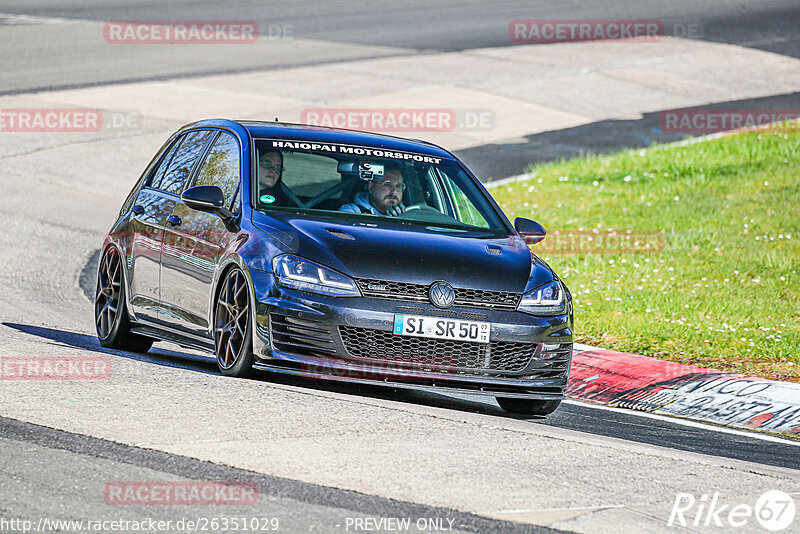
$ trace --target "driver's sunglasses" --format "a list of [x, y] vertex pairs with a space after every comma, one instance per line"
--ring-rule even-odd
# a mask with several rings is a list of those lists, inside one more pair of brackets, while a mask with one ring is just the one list
[[388, 189], [391, 188], [398, 190], [402, 193], [406, 188], [406, 184], [402, 182], [393, 182], [389, 180], [379, 182], [376, 184]]
[[280, 174], [283, 170], [283, 166], [279, 165], [274, 165], [267, 162], [261, 161], [260, 163], [261, 167], [267, 170], [272, 170]]

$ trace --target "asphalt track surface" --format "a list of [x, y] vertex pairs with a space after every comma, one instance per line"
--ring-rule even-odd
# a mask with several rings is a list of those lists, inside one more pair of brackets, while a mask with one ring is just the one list
[[[36, 525], [41, 517], [57, 518], [62, 510], [70, 510], [69, 517], [90, 517], [94, 520], [139, 520], [149, 518], [159, 521], [213, 517], [245, 518], [249, 521], [277, 518], [281, 532], [321, 531], [330, 532], [353, 530], [353, 523], [348, 527], [347, 519], [388, 517], [409, 518], [414, 522], [434, 520], [438, 524], [447, 525], [452, 532], [539, 533], [559, 532], [552, 529], [491, 519], [458, 511], [380, 498], [256, 473], [203, 461], [120, 444], [0, 417], [0, 444], [4, 453], [1, 462], [5, 492], [29, 499], [27, 513], [21, 514], [0, 508], [0, 514], [30, 521]], [[206, 481], [255, 483], [262, 501], [254, 506], [228, 506], [222, 514], [218, 509], [211, 512], [207, 507], [188, 505], [182, 506], [179, 516], [165, 507], [130, 506], [118, 507], [98, 516], [97, 507], [90, 504], [96, 498], [95, 487], [104, 477], [125, 478], [129, 480]]]
[[[800, 6], [795, 2], [681, 2], [665, 5], [660, 2], [604, 2], [588, 7], [572, 1], [551, 5], [544, 2], [420, 2], [392, 8], [371, 2], [268, 3], [260, 2], [231, 2], [222, 7], [204, 3], [134, 4], [119, 2], [64, 3], [60, 2], [4, 2], [0, 13], [92, 21], [147, 19], [257, 19], [261, 25], [292, 25], [295, 39], [307, 41], [294, 56], [245, 58], [233, 68], [220, 56], [199, 57], [178, 68], [145, 49], [134, 54], [125, 70], [117, 67], [104, 42], [88, 49], [61, 43], [56, 54], [52, 45], [8, 39], [8, 33], [0, 31], [0, 56], [6, 60], [0, 79], [0, 95], [51, 88], [109, 84], [135, 79], [166, 79], [178, 76], [258, 70], [353, 59], [508, 45], [508, 20], [520, 18], [628, 18], [665, 18], [703, 22], [705, 40], [734, 43], [800, 58]], [[96, 486], [109, 479], [254, 480], [267, 499], [256, 508], [241, 512], [249, 515], [278, 514], [288, 530], [344, 531], [340, 522], [353, 515], [377, 517], [446, 517], [456, 520], [455, 528], [469, 532], [548, 532], [545, 528], [494, 520], [444, 507], [428, 506], [264, 474], [43, 426], [0, 416], [0, 486], [0, 515], [34, 518], [71, 511], [70, 517], [120, 516], [96, 504]], [[86, 262], [69, 256], [89, 243], [97, 243], [97, 231], [65, 215], [47, 215], [48, 221], [33, 220], [35, 209], [3, 206], [0, 216], [5, 227], [26, 239], [17, 243], [10, 235], [2, 237], [7, 259], [0, 260], [4, 285], [2, 334], [16, 350], [73, 349], [83, 354], [101, 353], [152, 376], [152, 394], [170, 394], [159, 378], [175, 371], [193, 380], [199, 375], [216, 376], [214, 361], [176, 347], [159, 346], [146, 356], [102, 349], [85, 327], [91, 304], [73, 299], [70, 287]], [[498, 437], [509, 428], [529, 427], [533, 433], [552, 428], [651, 447], [689, 453], [763, 466], [798, 469], [800, 448], [793, 442], [704, 425], [569, 402], [548, 418], [517, 419], [504, 414], [495, 403], [467, 396], [457, 397], [275, 378], [266, 375], [242, 384], [251, 389], [290, 388], [312, 398], [325, 411], [332, 395], [352, 400], [363, 399], [413, 412], [440, 412], [455, 420], [477, 416], [482, 426], [498, 429]], [[532, 148], [540, 147], [542, 160], [557, 157], [545, 150], [554, 141], [598, 151], [652, 143], [653, 117], [634, 121], [610, 121], [569, 130], [531, 135], [526, 146], [480, 147], [465, 150], [465, 158], [483, 159], [500, 151], [498, 177], [507, 176], [531, 161]], [[9, 256], [33, 251], [41, 258], [50, 253], [56, 259], [41, 280], [32, 260], [10, 261]], [[150, 516], [175, 517], [175, 511], [129, 508], [122, 514], [130, 519]], [[797, 93], [741, 104], [797, 106]], [[80, 286], [92, 294], [91, 261]], [[181, 516], [208, 515], [208, 509], [181, 509]], [[332, 53], [313, 41], [343, 45]], [[41, 212], [56, 213], [57, 205], [48, 200]], [[86, 69], [57, 67], [78, 64], [85, 57]], [[96, 200], [80, 197], [86, 210]], [[651, 136], [643, 142], [637, 131]]]
[[[3, 68], [0, 74], [0, 95], [151, 80], [249, 72], [384, 57], [422, 56], [437, 52], [511, 46], [508, 23], [517, 19], [656, 19], [664, 23], [668, 36], [692, 29], [691, 38], [738, 45], [800, 58], [800, 3], [792, 0], [679, 0], [667, 3], [657, 0], [604, 0], [592, 3], [510, 0], [376, 2], [359, 0], [271, 2], [236, 0], [224, 3], [179, 1], [167, 4], [118, 0], [107, 2], [79, 1], [74, 2], [9, 0], [0, 7], [0, 48]], [[637, 119], [606, 120], [583, 126], [541, 132], [511, 143], [490, 143], [456, 152], [485, 182], [523, 173], [530, 163], [556, 160], [586, 153], [603, 153], [679, 140], [686, 134], [664, 133], [659, 128], [658, 113], [648, 113]], [[113, 20], [255, 20], [270, 47], [229, 46], [224, 50], [204, 49], [200, 55], [191, 47], [160, 47], [151, 45], [111, 46], [101, 39], [88, 37], [85, 26]], [[736, 109], [800, 109], [800, 93], [789, 93], [762, 98], [719, 102], [705, 108]], [[271, 39], [270, 34], [290, 36], [291, 40]], [[30, 26], [45, 25], [45, 30], [30, 30]]]
[[[685, 451], [779, 467], [800, 468], [800, 440], [781, 439], [766, 435], [656, 416], [646, 417], [630, 410], [608, 408], [579, 401], [566, 401], [550, 417], [522, 418], [533, 424], [567, 429]], [[515, 418], [501, 411], [493, 401], [487, 401], [478, 396], [462, 395], [456, 396], [374, 387], [355, 386], [333, 382], [323, 383], [287, 377], [275, 377], [265, 374], [257, 380], [327, 391], [336, 391], [345, 394], [395, 400], [402, 402], [444, 408], [452, 410]], [[165, 352], [155, 348], [153, 356], [113, 351], [117, 356], [126, 357], [160, 366], [177, 366], [188, 371], [206, 373], [215, 371], [215, 362], [210, 355], [206, 358], [193, 352], [182, 353], [180, 349]], [[94, 337], [75, 333], [69, 333], [47, 328], [7, 323], [3, 325], [37, 337], [105, 354], [111, 352], [102, 348]], [[85, 292], [89, 289], [82, 283]]]
[[[715, 425], [694, 423], [661, 416], [646, 417], [635, 411], [605, 407], [573, 400], [562, 403], [556, 413], [546, 418], [527, 418], [533, 424], [551, 426], [701, 454], [795, 469], [800, 467], [800, 440], [779, 439], [765, 434], [729, 429]], [[487, 401], [477, 396], [463, 395], [458, 397], [375, 387], [354, 386], [335, 383], [320, 383], [287, 377], [271, 377], [265, 374], [261, 379], [299, 386], [396, 400], [463, 411], [509, 417], [492, 401]], [[80, 334], [62, 332], [52, 329], [8, 323], [4, 325], [35, 336], [94, 351], [105, 352], [94, 337]], [[212, 357], [198, 359], [194, 353], [181, 354], [179, 350], [170, 352], [177, 360], [130, 353], [119, 354], [156, 365], [178, 365], [185, 369], [200, 372], [214, 371]], [[93, 293], [94, 274], [99, 253], [95, 253], [81, 274], [79, 283], [88, 301]]]
[[[233, 507], [224, 514], [230, 517], [263, 518], [279, 518], [282, 531], [320, 530], [343, 531], [348, 518], [379, 517], [410, 518], [414, 521], [435, 519], [452, 525], [452, 532], [534, 533], [558, 532], [552, 529], [496, 520], [454, 510], [380, 498], [257, 473], [161, 452], [121, 444], [0, 417], [0, 442], [4, 452], [1, 464], [6, 492], [29, 498], [26, 514], [13, 513], [0, 507], [0, 512], [36, 523], [40, 517], [57, 517], [60, 510], [72, 510], [71, 517], [91, 517], [95, 520], [152, 518], [156, 520], [177, 520], [178, 516], [163, 509], [132, 506], [121, 513], [116, 510], [99, 515], [91, 504], [96, 483], [110, 477], [137, 480], [194, 480], [256, 483], [261, 496], [268, 496], [268, 500], [252, 507]], [[550, 419], [536, 422], [662, 445], [684, 447], [688, 450], [743, 458], [748, 456], [747, 450], [760, 449], [763, 457], [766, 449], [764, 442], [741, 436], [690, 430], [667, 422], [645, 423], [639, 418], [622, 414], [610, 417], [594, 417], [591, 408], [584, 408], [577, 404], [567, 404]], [[767, 463], [790, 466], [796, 465], [797, 447], [771, 445], [768, 449], [775, 458]], [[180, 518], [209, 517], [208, 509], [198, 506], [182, 507]], [[451, 399], [439, 403], [452, 409], [475, 409]], [[379, 391], [364, 391], [359, 393], [381, 395]], [[664, 438], [676, 434], [682, 437], [678, 440]], [[416, 402], [437, 402], [417, 398]], [[623, 432], [608, 431], [616, 427]]]
[[[208, 507], [182, 507], [179, 513], [156, 507], [132, 507], [121, 515], [116, 510], [90, 504], [97, 496], [97, 485], [104, 480], [187, 480], [256, 482], [263, 499], [254, 507], [231, 508], [228, 516], [277, 517], [290, 532], [311, 528], [325, 532], [343, 531], [347, 518], [360, 517], [438, 518], [454, 521], [455, 532], [551, 532], [547, 529], [495, 520], [456, 510], [370, 496], [229, 467], [157, 451], [149, 450], [0, 417], [0, 438], [4, 452], [0, 468], [6, 479], [6, 493], [0, 495], [0, 512], [10, 496], [28, 495], [32, 506], [10, 506], [14, 511], [27, 510], [25, 515], [6, 513], [35, 521], [40, 517], [60, 517], [64, 509], [74, 510], [67, 517], [106, 519], [176, 519], [209, 516]], [[506, 419], [530, 425], [558, 428], [681, 451], [790, 469], [799, 468], [800, 442], [663, 417], [651, 417], [621, 409], [612, 409], [576, 401], [565, 401], [556, 413], [546, 418], [508, 416], [494, 402], [470, 395], [455, 396], [313, 381], [262, 374], [252, 380], [268, 388], [272, 385], [303, 389], [308, 393], [335, 393], [358, 399], [370, 399], [443, 410], [453, 413], [478, 414], [497, 419], [498, 426]], [[93, 336], [54, 329], [6, 322], [3, 326], [43, 341], [132, 361], [156, 378], [163, 367], [204, 375], [217, 374], [213, 358], [176, 347], [158, 345], [145, 355], [103, 349]], [[45, 480], [59, 480], [58, 484], [46, 484]]]
[[[418, 0], [399, 2], [356, 0], [282, 2], [278, 1], [235, 0], [223, 3], [176, 1], [168, 4], [119, 0], [105, 2], [79, 1], [65, 3], [54, 0], [10, 0], [3, 3], [1, 13], [91, 21], [130, 20], [256, 20], [264, 36], [271, 26], [289, 27], [295, 39], [310, 40], [402, 49], [408, 54], [509, 46], [508, 24], [514, 19], [657, 19], [665, 22], [700, 26], [695, 38], [750, 47], [800, 58], [800, 4], [791, 0], [706, 0], [702, 2], [682, 0], [667, 3], [656, 0], [577, 2], [559, 2], [515, 0], [471, 1], [448, 0], [437, 2]], [[310, 55], [305, 57], [283, 58], [251, 57], [246, 68], [267, 68], [338, 60]], [[143, 51], [135, 73], [142, 79], [163, 75], [174, 76], [174, 71], [160, 72], [169, 66], [155, 52]], [[92, 44], [90, 49], [80, 49], [78, 43], [67, 44], [61, 52], [63, 59], [82, 57], [94, 62], [105, 43], [101, 41]], [[189, 73], [225, 73], [225, 62], [213, 57], [193, 58]], [[62, 84], [88, 84], [112, 81], [131, 75], [125, 70], [105, 78], [86, 79], [77, 68]], [[5, 58], [11, 51], [24, 49], [26, 43], [3, 42], [0, 54]], [[36, 87], [40, 80], [28, 78], [28, 90]]]

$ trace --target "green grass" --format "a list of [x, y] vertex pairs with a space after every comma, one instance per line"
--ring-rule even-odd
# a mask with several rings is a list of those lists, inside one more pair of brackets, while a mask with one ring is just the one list
[[[574, 295], [576, 339], [581, 342], [688, 364], [777, 379], [800, 381], [800, 136], [796, 129], [782, 133], [750, 132], [675, 148], [668, 146], [629, 151], [610, 156], [593, 156], [531, 167], [529, 180], [497, 187], [492, 192], [510, 218], [524, 216], [542, 222], [551, 238], [531, 247], [561, 275]], [[565, 253], [554, 231], [607, 234], [610, 229], [623, 235], [629, 230], [652, 242], [651, 253]], [[658, 247], [659, 232], [663, 232], [663, 249]]]

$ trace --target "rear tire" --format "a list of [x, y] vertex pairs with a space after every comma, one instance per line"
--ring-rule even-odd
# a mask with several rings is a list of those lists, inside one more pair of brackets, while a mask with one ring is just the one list
[[501, 408], [505, 411], [511, 413], [527, 415], [543, 416], [551, 414], [559, 407], [561, 400], [545, 400], [529, 399], [511, 398], [497, 397], [496, 399]]
[[119, 251], [113, 245], [105, 253], [101, 259], [98, 270], [95, 303], [95, 322], [97, 335], [100, 343], [103, 347], [141, 353], [146, 353], [152, 346], [154, 339], [131, 333], [131, 325], [126, 306], [125, 288], [122, 273], [123, 267]]
[[220, 286], [214, 308], [214, 333], [215, 353], [220, 371], [223, 375], [235, 377], [248, 377], [254, 374], [253, 366], [255, 359], [252, 349], [251, 312], [247, 279], [239, 268], [233, 268], [225, 276]]

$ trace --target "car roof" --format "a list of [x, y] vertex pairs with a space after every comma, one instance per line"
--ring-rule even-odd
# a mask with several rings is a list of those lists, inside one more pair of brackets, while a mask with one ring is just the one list
[[381, 134], [359, 131], [290, 123], [255, 121], [236, 121], [225, 119], [210, 119], [193, 123], [184, 127], [225, 127], [235, 129], [237, 125], [247, 130], [251, 137], [258, 138], [296, 140], [324, 143], [364, 146], [399, 151], [410, 152], [444, 158], [455, 158], [450, 152], [436, 145], [424, 141], [407, 139]]

